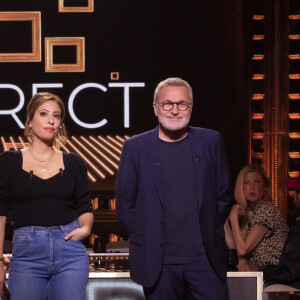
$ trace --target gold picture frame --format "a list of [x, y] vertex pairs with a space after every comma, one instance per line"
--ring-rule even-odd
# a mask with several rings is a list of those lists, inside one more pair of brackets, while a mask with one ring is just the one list
[[111, 72], [111, 77], [110, 75], [111, 79], [112, 80], [119, 80], [119, 72]]
[[[45, 37], [45, 72], [85, 72], [85, 37]], [[76, 46], [76, 64], [53, 64], [53, 46]]]
[[88, 0], [88, 6], [86, 7], [68, 7], [64, 6], [64, 0], [58, 0], [58, 11], [61, 12], [73, 13], [80, 12], [94, 12], [94, 0]]
[[32, 21], [32, 53], [0, 53], [0, 62], [41, 62], [41, 12], [35, 11], [21, 11], [19, 12], [0, 12], [0, 21]]

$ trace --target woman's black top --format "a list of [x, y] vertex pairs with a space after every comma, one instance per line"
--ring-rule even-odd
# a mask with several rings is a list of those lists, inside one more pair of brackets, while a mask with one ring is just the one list
[[12, 211], [13, 227], [34, 226], [40, 226], [49, 227], [53, 226], [64, 225], [76, 219], [81, 215], [87, 212], [92, 212], [92, 207], [89, 195], [89, 190], [86, 166], [80, 157], [73, 153], [63, 153], [64, 170], [60, 169], [57, 174], [47, 179], [43, 179], [37, 176], [32, 172], [27, 172], [22, 169], [23, 161], [22, 153], [19, 149], [18, 151], [5, 151], [0, 157], [0, 216], [6, 216], [10, 208]]

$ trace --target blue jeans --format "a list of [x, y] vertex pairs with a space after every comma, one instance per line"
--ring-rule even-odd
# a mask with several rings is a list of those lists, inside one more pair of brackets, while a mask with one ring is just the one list
[[88, 258], [85, 247], [81, 242], [70, 239], [67, 242], [64, 237], [79, 226], [76, 220], [66, 225], [49, 227], [31, 226], [18, 228], [14, 231], [13, 244], [13, 251], [12, 258], [10, 263], [8, 287], [12, 295], [11, 300], [43, 300], [47, 298], [49, 300], [85, 300], [86, 287], [89, 271], [89, 265]]

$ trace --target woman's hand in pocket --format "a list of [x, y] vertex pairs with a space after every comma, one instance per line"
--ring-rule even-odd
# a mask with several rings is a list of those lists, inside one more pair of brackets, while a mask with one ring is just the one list
[[68, 234], [66, 235], [65, 240], [67, 240], [72, 239], [76, 241], [80, 241], [87, 237], [89, 235], [90, 231], [89, 227], [87, 226], [83, 226], [74, 230]]

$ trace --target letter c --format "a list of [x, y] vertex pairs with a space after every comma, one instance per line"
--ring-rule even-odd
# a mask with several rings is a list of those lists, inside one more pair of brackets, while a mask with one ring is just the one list
[[73, 105], [76, 95], [82, 90], [88, 88], [97, 88], [105, 92], [107, 91], [107, 88], [105, 86], [95, 83], [86, 83], [77, 87], [71, 94], [69, 98], [68, 107], [70, 115], [75, 122], [82, 127], [87, 128], [98, 128], [103, 126], [108, 122], [106, 121], [108, 120], [104, 119], [97, 123], [85, 123], [78, 119], [74, 112]]

